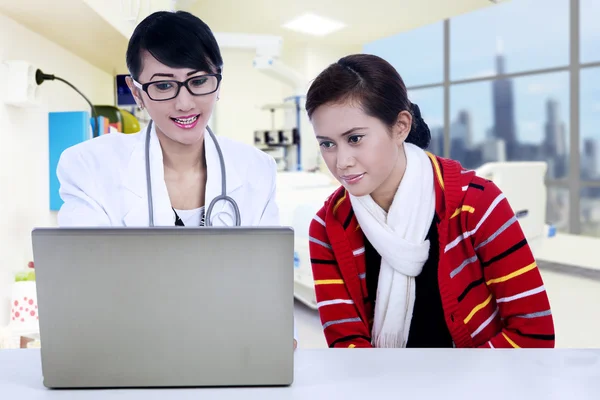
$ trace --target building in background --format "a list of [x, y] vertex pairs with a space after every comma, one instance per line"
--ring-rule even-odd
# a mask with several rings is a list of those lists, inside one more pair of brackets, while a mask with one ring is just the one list
[[[506, 156], [508, 160], [516, 160], [521, 158], [516, 130], [513, 83], [511, 79], [501, 78], [496, 80], [492, 81], [493, 105], [493, 137], [498, 140], [504, 142], [504, 146], [506, 151]], [[501, 39], [498, 39], [499, 44], [496, 59], [496, 75], [503, 75], [507, 72], [505, 66], [506, 60], [502, 50]]]

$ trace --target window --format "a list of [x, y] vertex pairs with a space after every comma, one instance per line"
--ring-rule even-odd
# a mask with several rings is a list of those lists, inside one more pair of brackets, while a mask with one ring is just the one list
[[548, 178], [553, 179], [567, 178], [568, 170], [569, 140], [568, 135], [569, 105], [568, 101], [569, 85], [569, 77], [567, 72], [561, 72], [509, 79], [504, 79], [451, 86], [451, 98], [450, 157], [458, 160], [467, 168], [476, 168], [485, 163], [497, 161], [539, 161], [543, 160], [548, 162]]
[[383, 58], [392, 64], [400, 74], [407, 86], [415, 86], [427, 84], [439, 83], [443, 82], [443, 21], [382, 39], [366, 44], [363, 49], [364, 53], [376, 55]]
[[600, 186], [594, 187], [586, 187], [582, 189], [580, 201], [581, 225], [581, 230], [583, 235], [594, 236], [600, 237]]
[[581, 176], [582, 180], [600, 182], [600, 68], [587, 68], [581, 70], [580, 83], [580, 128], [581, 136], [580, 146]]
[[596, 0], [580, 0], [580, 28], [581, 48], [580, 58], [582, 63], [595, 62], [600, 61], [600, 24], [597, 22], [600, 15], [600, 1]]
[[[452, 80], [456, 80], [495, 75], [499, 72], [510, 73], [569, 65], [569, 0], [518, 0], [492, 6], [453, 18], [450, 27], [450, 71]], [[500, 55], [504, 55], [504, 60], [500, 60]], [[590, 3], [598, 0], [589, 0]]]
[[410, 101], [418, 105], [423, 119], [429, 127], [431, 135], [431, 142], [428, 151], [439, 156], [443, 156], [444, 131], [443, 104], [443, 87], [437, 87], [431, 89], [409, 90], [408, 95]]
[[569, 191], [567, 188], [557, 187], [547, 187], [547, 194], [546, 217], [546, 223], [555, 227], [560, 232], [569, 232]]

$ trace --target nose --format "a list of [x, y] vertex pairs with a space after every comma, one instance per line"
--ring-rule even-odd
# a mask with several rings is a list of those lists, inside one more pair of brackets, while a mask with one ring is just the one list
[[354, 166], [356, 162], [354, 155], [350, 149], [343, 149], [339, 148], [337, 154], [337, 160], [336, 162], [338, 170], [343, 171]]
[[195, 107], [195, 99], [193, 95], [184, 87], [182, 87], [176, 99], [176, 107], [178, 111], [187, 112]]

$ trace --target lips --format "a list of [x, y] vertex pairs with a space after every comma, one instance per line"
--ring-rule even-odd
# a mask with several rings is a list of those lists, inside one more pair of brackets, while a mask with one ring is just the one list
[[341, 179], [347, 183], [348, 184], [353, 184], [358, 182], [364, 177], [365, 173], [361, 173], [363, 174], [353, 174], [341, 176]]
[[197, 115], [174, 117], [171, 118], [174, 123], [180, 128], [185, 129], [189, 129], [194, 128], [197, 124], [198, 123], [200, 114], [197, 114]]
[[199, 114], [195, 115], [185, 116], [180, 117], [176, 117], [170, 118], [174, 121], [184, 125], [192, 124], [194, 122], [199, 118]]

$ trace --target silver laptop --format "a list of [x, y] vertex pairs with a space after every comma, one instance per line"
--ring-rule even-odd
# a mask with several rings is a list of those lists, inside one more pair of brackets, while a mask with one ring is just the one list
[[32, 232], [40, 320], [41, 358], [45, 386], [51, 388], [183, 387], [222, 386], [287, 386], [293, 383], [293, 229], [284, 227], [246, 228], [198, 228], [166, 227], [162, 228], [40, 228]]

